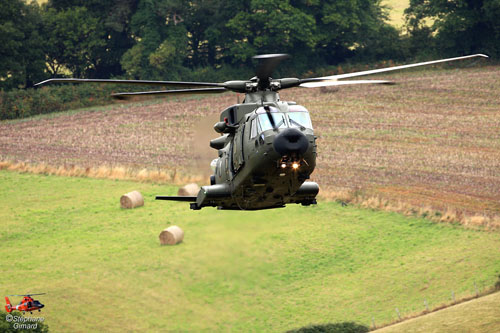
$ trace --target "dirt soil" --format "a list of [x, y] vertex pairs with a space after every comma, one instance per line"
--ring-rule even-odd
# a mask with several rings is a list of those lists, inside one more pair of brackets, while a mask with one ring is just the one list
[[[365, 190], [390, 199], [431, 206], [441, 210], [456, 207], [475, 214], [500, 215], [500, 66], [404, 72], [376, 77], [394, 80], [398, 84], [394, 86], [360, 86], [320, 89], [297, 88], [280, 92], [281, 100], [292, 100], [309, 108], [318, 140], [318, 164], [312, 178], [319, 183], [323, 192], [346, 190]], [[216, 151], [209, 147], [208, 139], [218, 137], [216, 132], [200, 134], [200, 126], [212, 129], [214, 115], [236, 102], [236, 94], [229, 93], [221, 96], [175, 100], [131, 106], [118, 105], [103, 109], [56, 114], [32, 119], [0, 122], [0, 160], [18, 161], [56, 165], [77, 165], [82, 167], [121, 166], [136, 168], [173, 169], [183, 173], [196, 173], [208, 177], [210, 160], [217, 157]]]

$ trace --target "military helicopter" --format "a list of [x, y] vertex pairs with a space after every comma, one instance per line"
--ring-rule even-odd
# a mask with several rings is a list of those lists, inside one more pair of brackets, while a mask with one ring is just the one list
[[5, 307], [7, 312], [10, 313], [15, 310], [22, 312], [23, 315], [27, 312], [33, 313], [32, 311], [38, 310], [40, 312], [44, 305], [37, 300], [33, 300], [32, 296], [39, 295], [43, 295], [46, 293], [38, 293], [40, 294], [22, 295], [7, 295], [10, 296], [23, 296], [23, 298], [19, 304], [17, 306], [13, 307], [8, 297], [6, 295], [5, 299], [6, 301], [6, 305]]
[[81, 83], [90, 82], [121, 84], [134, 84], [183, 87], [188, 89], [116, 93], [111, 95], [116, 98], [124, 99], [136, 96], [154, 95], [209, 94], [231, 91], [246, 94], [243, 102], [230, 106], [221, 112], [219, 121], [213, 127], [221, 136], [210, 141], [210, 146], [218, 151], [218, 158], [211, 162], [214, 174], [210, 178], [210, 185], [202, 186], [197, 196], [156, 196], [156, 200], [169, 200], [190, 202], [190, 208], [196, 210], [209, 206], [231, 210], [255, 210], [284, 207], [288, 203], [307, 205], [316, 204], [316, 197], [319, 191], [318, 184], [308, 180], [315, 168], [317, 151], [316, 139], [308, 110], [304, 107], [293, 102], [280, 100], [278, 90], [296, 87], [310, 88], [359, 84], [394, 84], [385, 80], [342, 80], [344, 79], [421, 66], [478, 57], [489, 57], [483, 54], [477, 54], [358, 72], [313, 78], [292, 78], [272, 79], [272, 73], [281, 61], [289, 57], [285, 54], [268, 54], [252, 57], [259, 62], [256, 72], [256, 76], [248, 80], [238, 80], [219, 83], [195, 82], [130, 80], [86, 79], [63, 78], [46, 80], [36, 85], [54, 82]]

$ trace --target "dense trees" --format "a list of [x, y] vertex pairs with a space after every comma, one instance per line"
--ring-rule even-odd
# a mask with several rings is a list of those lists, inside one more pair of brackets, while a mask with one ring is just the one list
[[405, 12], [407, 16], [408, 28], [414, 39], [414, 47], [432, 46], [431, 50], [447, 55], [464, 54], [482, 52], [494, 57], [500, 56], [500, 0], [410, 0], [410, 6]]
[[42, 48], [44, 42], [41, 33], [41, 20], [39, 8], [36, 4], [28, 5], [19, 0], [1, 0], [0, 6], [0, 89], [9, 89], [20, 87], [29, 86], [45, 76], [44, 71], [44, 61], [45, 55]]
[[431, 53], [435, 51], [452, 55], [482, 51], [495, 55], [500, 55], [499, 0], [412, 0], [406, 12], [410, 37], [402, 37], [398, 31], [387, 23], [385, 10], [380, 0], [194, 0], [188, 2], [180, 0], [50, 0], [40, 7], [35, 3], [22, 0], [1, 0], [0, 5], [0, 89], [31, 86], [35, 82], [46, 77], [68, 75], [80, 77], [120, 77], [150, 79], [218, 80], [229, 78], [229, 74], [245, 76], [251, 74], [248, 70], [253, 55], [261, 53], [286, 52], [294, 56], [279, 70], [298, 75], [311, 70], [348, 61], [371, 61], [385, 59], [401, 60], [416, 51]]
[[84, 7], [73, 7], [65, 10], [57, 11], [54, 8], [50, 8], [43, 13], [43, 35], [48, 46], [45, 50], [48, 70], [53, 77], [61, 73], [62, 66], [71, 71], [75, 76], [79, 77], [83, 76], [88, 77], [97, 70], [100, 60], [100, 50], [106, 46], [106, 39], [103, 31], [97, 18], [91, 16], [88, 10]]

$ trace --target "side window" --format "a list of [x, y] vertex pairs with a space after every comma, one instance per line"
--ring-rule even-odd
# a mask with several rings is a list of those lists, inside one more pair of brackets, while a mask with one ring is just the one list
[[254, 118], [251, 123], [250, 139], [252, 139], [256, 137], [257, 135], [257, 118]]
[[244, 142], [245, 128], [245, 124], [243, 124], [242, 127], [238, 128], [237, 132], [234, 135], [232, 151], [233, 167], [234, 172], [237, 172], [241, 167], [244, 163]]

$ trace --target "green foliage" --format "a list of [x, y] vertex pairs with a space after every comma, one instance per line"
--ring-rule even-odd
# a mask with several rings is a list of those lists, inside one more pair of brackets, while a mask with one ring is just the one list
[[86, 7], [74, 7], [66, 10], [58, 11], [52, 8], [44, 11], [43, 16], [44, 37], [46, 38], [46, 53], [48, 69], [52, 77], [61, 74], [62, 66], [64, 66], [72, 72], [75, 77], [88, 77], [91, 72], [95, 71], [97, 63], [100, 60], [95, 58], [96, 50], [105, 47], [104, 32], [98, 19], [91, 16]]
[[144, 46], [142, 43], [138, 43], [131, 48], [127, 51], [125, 53], [121, 59], [121, 64], [127, 75], [127, 77], [138, 79], [141, 78], [147, 78], [147, 75], [145, 75], [144, 70], [147, 66], [146, 58], [144, 55], [145, 49], [144, 51]]
[[187, 32], [184, 26], [173, 26], [169, 31], [167, 38], [163, 40], [161, 44], [149, 55], [149, 64], [156, 69], [158, 78], [167, 78], [175, 80], [182, 80], [186, 75], [187, 69], [183, 65], [183, 61], [187, 55], [187, 51], [186, 46], [188, 42]]
[[[30, 315], [23, 316], [19, 311], [14, 311], [10, 314], [4, 311], [0, 311], [0, 332], [5, 333], [27, 332], [44, 333], [49, 332], [49, 328], [47, 324], [43, 322], [33, 321], [29, 321]], [[30, 325], [29, 328], [23, 325]], [[37, 315], [37, 317], [42, 317], [41, 315]]]
[[25, 118], [30, 116], [66, 110], [74, 108], [79, 108], [97, 105], [110, 104], [109, 94], [118, 88], [114, 86], [91, 85], [68, 85], [45, 87], [38, 89], [19, 89], [6, 92], [0, 91], [0, 120], [9, 119]]
[[[85, 77], [107, 78], [124, 74], [119, 61], [125, 52], [132, 47], [134, 38], [130, 30], [130, 19], [137, 6], [137, 0], [127, 1], [110, 1], [88, 0], [49, 0], [47, 4], [42, 7], [42, 11], [46, 12], [52, 9], [58, 13], [67, 11], [74, 12], [81, 8], [85, 8], [88, 16], [87, 21], [93, 24], [92, 21], [97, 20], [96, 30], [90, 33], [100, 35], [99, 43], [105, 43], [103, 47], [94, 47], [90, 50], [87, 50], [92, 63], [90, 68], [85, 68]], [[68, 68], [79, 64], [61, 64]], [[97, 42], [94, 38], [94, 43]]]
[[298, 75], [325, 65], [334, 65], [356, 55], [365, 61], [394, 56], [399, 40], [397, 32], [384, 23], [385, 15], [379, 1], [303, 1], [249, 0], [245, 1], [197, 0], [187, 2], [176, 0], [143, 0], [120, 2], [107, 2], [75, 0], [50, 0], [47, 5], [42, 7], [44, 33], [47, 37], [45, 52], [50, 75], [55, 76], [70, 72], [72, 76], [85, 77], [108, 77], [125, 73], [129, 78], [144, 79], [184, 80], [194, 71], [202, 70], [206, 73], [216, 73], [215, 69], [245, 66], [252, 67], [251, 56], [260, 53], [283, 52], [289, 53], [293, 56], [277, 75], [283, 72]]
[[313, 16], [307, 14], [291, 5], [289, 0], [284, 1], [276, 0], [252, 0], [249, 7], [245, 10], [239, 12], [228, 22], [226, 26], [234, 37], [234, 42], [232, 47], [230, 47], [230, 51], [236, 61], [245, 61], [256, 54], [262, 53], [293, 52], [293, 47], [306, 47], [310, 49], [315, 46], [316, 42], [314, 35], [315, 29], [315, 21]]
[[500, 14], [500, 3], [496, 0], [466, 1], [412, 0], [406, 12], [409, 37], [401, 35], [399, 31], [387, 23], [389, 13], [379, 0], [313, 0], [307, 1], [285, 0], [206, 1], [156, 0], [106, 1], [90, 0], [50, 0], [40, 7], [34, 2], [27, 4], [21, 0], [4, 0], [0, 5], [0, 83], [0, 89], [8, 90], [20, 87], [30, 87], [36, 82], [48, 77], [69, 76], [87, 78], [107, 78], [124, 76], [137, 79], [201, 80], [193, 74], [200, 71], [208, 81], [217, 81], [220, 69], [248, 67], [253, 69], [252, 56], [263, 53], [288, 53], [293, 56], [278, 69], [276, 76], [298, 76], [347, 62], [370, 62], [384, 60], [404, 61], [410, 57], [426, 58], [440, 54], [453, 55], [480, 52], [496, 55], [500, 54], [500, 27], [497, 19]]
[[42, 50], [43, 38], [40, 34], [41, 21], [39, 12], [36, 4], [27, 4], [21, 0], [1, 0], [0, 6], [0, 89], [12, 89], [20, 87], [31, 86], [40, 79], [44, 77], [43, 71], [44, 65], [44, 54]]
[[294, 330], [287, 331], [287, 333], [364, 333], [369, 332], [369, 328], [363, 325], [360, 325], [353, 322], [344, 322], [342, 323], [331, 324], [319, 325], [313, 325]]
[[206, 67], [199, 67], [194, 69], [190, 72], [186, 74], [186, 78], [193, 81], [214, 82], [222, 82], [230, 80], [239, 79], [247, 79], [255, 75], [254, 71], [250, 68], [245, 66], [238, 66], [227, 64], [223, 64], [217, 69], [208, 66]]
[[478, 1], [460, 0], [443, 1], [439, 0], [410, 0], [410, 6], [405, 12], [407, 19], [407, 27], [413, 37], [413, 48], [428, 48], [434, 44], [436, 52], [448, 55], [467, 54], [482, 52], [495, 57], [500, 56], [500, 0], [482, 0]]
[[[149, 1], [140, 1], [136, 12], [132, 15], [130, 24], [132, 33], [136, 36], [136, 44], [122, 56], [121, 63], [127, 74], [136, 78], [147, 79], [159, 79], [158, 68], [162, 62], [174, 61], [175, 53], [168, 54], [174, 57], [173, 59], [169, 60], [161, 57], [167, 54], [160, 52], [166, 50], [165, 46], [169, 44], [166, 40], [167, 36], [167, 28], [165, 21], [164, 13], [158, 13], [157, 6], [160, 1], [154, 0]], [[161, 45], [162, 43], [166, 43], [162, 49]], [[157, 55], [150, 56], [157, 51]], [[163, 79], [171, 79], [167, 77]], [[175, 48], [170, 51], [175, 51]]]

